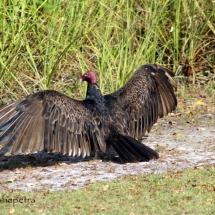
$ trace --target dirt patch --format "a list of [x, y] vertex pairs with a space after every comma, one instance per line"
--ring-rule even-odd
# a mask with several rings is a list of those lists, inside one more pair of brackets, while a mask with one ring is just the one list
[[177, 114], [159, 120], [154, 126], [152, 131], [142, 140], [145, 144], [159, 151], [160, 159], [148, 162], [121, 164], [118, 158], [114, 155], [112, 151], [106, 156], [100, 154], [102, 160], [94, 160], [92, 157], [84, 159], [74, 158], [62, 156], [42, 154], [33, 156], [17, 156], [13, 157], [8, 160], [0, 162], [1, 170], [0, 191], [17, 190], [29, 191], [36, 190], [54, 190], [77, 189], [96, 182], [97, 181], [108, 181], [116, 179], [124, 175], [144, 174], [159, 173], [171, 171], [180, 171], [188, 167], [192, 168], [204, 165], [208, 165], [215, 164], [215, 128], [214, 123], [215, 117], [214, 113], [198, 116], [198, 122], [192, 122], [192, 117], [185, 118], [181, 119]]

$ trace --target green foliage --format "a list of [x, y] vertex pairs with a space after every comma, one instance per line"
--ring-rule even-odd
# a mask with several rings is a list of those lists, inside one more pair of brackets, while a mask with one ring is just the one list
[[[2, 103], [9, 103], [8, 92], [12, 99], [34, 92], [48, 88], [56, 89], [73, 97], [83, 98], [86, 89], [77, 85], [77, 80], [85, 70], [95, 70], [99, 75], [99, 82], [102, 92], [107, 93], [113, 91], [124, 84], [138, 66], [147, 63], [157, 63], [171, 66], [175, 72], [179, 65], [183, 65], [186, 73], [192, 71], [193, 84], [196, 80], [196, 73], [201, 74], [205, 71], [209, 71], [209, 75], [213, 74], [213, 66], [215, 62], [214, 54], [215, 44], [214, 36], [215, 32], [215, 8], [212, 1], [190, 0], [186, 1], [182, 0], [173, 1], [167, 0], [161, 1], [126, 1], [122, 0], [118, 1], [107, 0], [103, 1], [87, 0], [65, 1], [33, 0], [9, 0], [0, 2], [0, 88]], [[77, 92], [77, 87], [81, 90]]]
[[[4, 199], [13, 199], [13, 201], [21, 199], [27, 199], [24, 201], [15, 203], [15, 204], [8, 202], [0, 202], [0, 208], [1, 214], [56, 214], [133, 214], [137, 215], [142, 214], [197, 214], [214, 214], [215, 210], [215, 200], [214, 196], [215, 182], [214, 178], [215, 176], [214, 167], [209, 167], [192, 169], [188, 169], [183, 172], [160, 174], [154, 174], [146, 176], [125, 176], [120, 180], [112, 182], [100, 182], [78, 190], [48, 192], [50, 191], [27, 193], [21, 192], [4, 193]], [[0, 198], [2, 200], [2, 194]]]

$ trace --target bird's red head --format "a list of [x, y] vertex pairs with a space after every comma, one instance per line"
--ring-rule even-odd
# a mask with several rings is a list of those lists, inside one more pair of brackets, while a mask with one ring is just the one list
[[97, 82], [96, 74], [92, 71], [88, 71], [86, 72], [82, 75], [82, 76], [80, 80], [81, 82], [85, 81], [89, 84], [96, 84]]

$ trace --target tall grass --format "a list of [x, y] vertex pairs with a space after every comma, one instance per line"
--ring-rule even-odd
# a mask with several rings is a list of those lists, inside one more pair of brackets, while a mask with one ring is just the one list
[[18, 1], [12, 0], [0, 1], [0, 93], [1, 103], [5, 104], [16, 98], [30, 93], [49, 88], [55, 89], [74, 97], [83, 98], [87, 87], [79, 86], [77, 81], [82, 73], [86, 70], [95, 70], [99, 76], [99, 82], [102, 92], [107, 93], [113, 91], [123, 85], [137, 67], [145, 63], [157, 63], [171, 66], [175, 72], [179, 65], [183, 66], [183, 72], [187, 75], [192, 74], [194, 84], [199, 76], [208, 76], [209, 82], [213, 77], [214, 73], [215, 55], [215, 8], [213, 1], [191, 0], [179, 0], [175, 1], [165, 0], [152, 1], [146, 0], [142, 1], [108, 0], [78, 0], [74, 1], [66, 0], [22, 0]]

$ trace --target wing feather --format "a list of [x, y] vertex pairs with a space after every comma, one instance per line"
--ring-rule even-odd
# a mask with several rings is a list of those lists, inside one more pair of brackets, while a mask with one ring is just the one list
[[[5, 107], [0, 110], [0, 144], [4, 143], [0, 151], [0, 157], [6, 155], [14, 155], [28, 153], [34, 153], [43, 150], [50, 152], [55, 152], [68, 155], [79, 156], [85, 157], [86, 155], [90, 155], [91, 150], [90, 135], [94, 138], [94, 148], [102, 149], [102, 150], [106, 149], [105, 141], [102, 127], [104, 123], [102, 119], [94, 106], [85, 101], [81, 101], [75, 100], [55, 91], [49, 90], [32, 94], [13, 103]], [[96, 120], [90, 116], [95, 115], [97, 116]]]
[[165, 67], [154, 64], [148, 64], [141, 67], [137, 69], [133, 75], [129, 80], [123, 87], [111, 94], [106, 95], [105, 99], [110, 101], [110, 105], [115, 108], [113, 108], [113, 112], [117, 112], [118, 107], [122, 107], [122, 111], [124, 111], [124, 115], [127, 121], [127, 129], [130, 135], [135, 138], [140, 139], [147, 132], [149, 132], [153, 124], [157, 121], [158, 117], [162, 117], [166, 115], [175, 109], [177, 105], [177, 101], [174, 92], [173, 88], [176, 88], [177, 86], [176, 82], [172, 79], [173, 73], [171, 70]]

